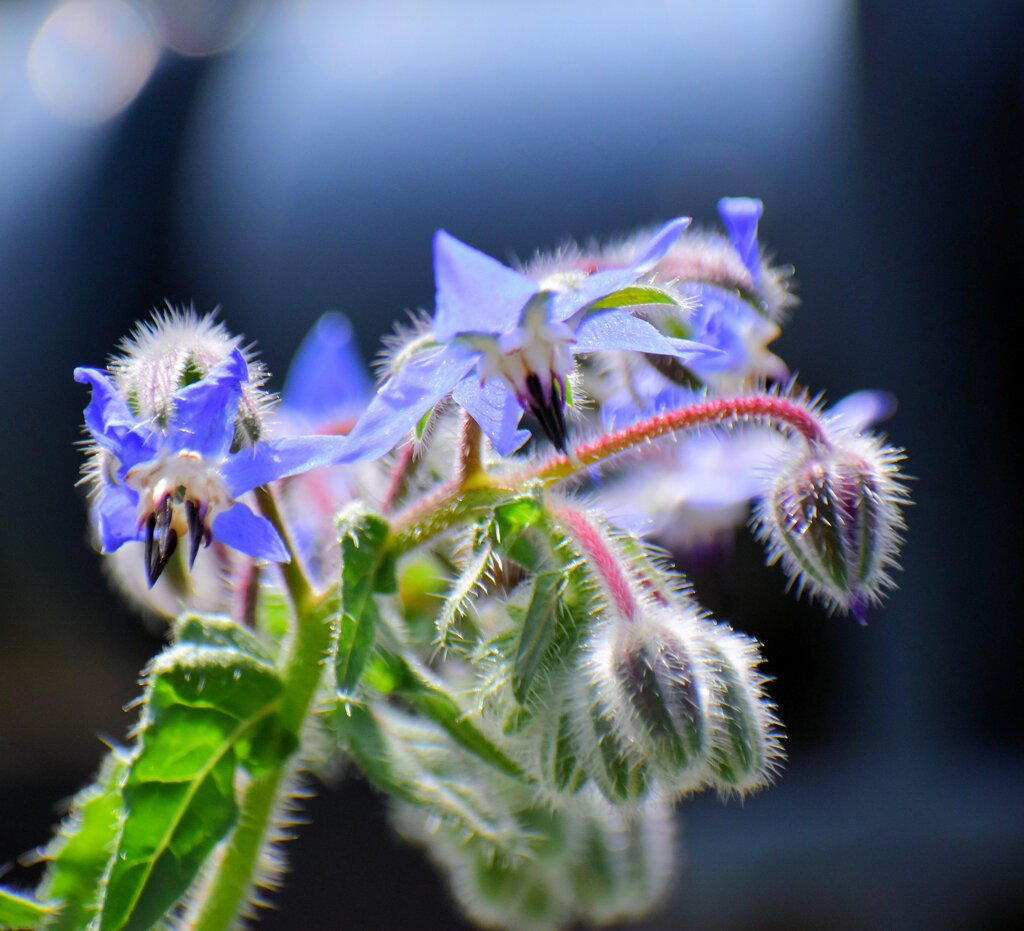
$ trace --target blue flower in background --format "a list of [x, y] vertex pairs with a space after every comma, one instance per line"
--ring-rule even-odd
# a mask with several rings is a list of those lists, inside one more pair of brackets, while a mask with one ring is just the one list
[[687, 226], [688, 218], [678, 218], [659, 228], [636, 252], [629, 264], [588, 274], [581, 270], [542, 283], [506, 266], [440, 230], [434, 238], [436, 313], [430, 333], [396, 356], [396, 364], [349, 435], [345, 458], [352, 460], [374, 458], [388, 452], [404, 438], [428, 410], [448, 394], [474, 418], [502, 456], [515, 451], [530, 437], [528, 431], [517, 429], [524, 409], [534, 415], [556, 448], [566, 449], [564, 413], [566, 381], [574, 366], [574, 354], [613, 349], [695, 358], [714, 351], [692, 341], [668, 338], [623, 306], [590, 306], [632, 284], [651, 270]]
[[249, 370], [243, 353], [236, 348], [207, 372], [172, 393], [170, 406], [158, 416], [140, 419], [115, 383], [104, 371], [93, 368], [75, 368], [75, 380], [92, 387], [92, 397], [85, 410], [85, 422], [94, 444], [88, 476], [93, 482], [92, 515], [103, 551], [112, 553], [128, 541], [144, 541], [147, 576], [152, 586], [175, 551], [179, 539], [189, 535], [191, 566], [201, 546], [215, 540], [245, 553], [277, 562], [288, 561], [290, 555], [271, 523], [237, 499], [253, 488], [330, 462], [338, 457], [340, 438], [326, 436], [292, 437], [263, 441], [236, 449], [236, 419], [243, 387], [249, 383]]

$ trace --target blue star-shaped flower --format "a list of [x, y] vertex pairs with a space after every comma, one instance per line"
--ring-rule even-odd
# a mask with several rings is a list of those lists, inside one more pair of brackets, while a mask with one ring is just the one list
[[232, 450], [237, 412], [243, 385], [249, 381], [248, 365], [241, 351], [235, 349], [200, 379], [176, 391], [167, 417], [139, 420], [106, 372], [93, 368], [75, 368], [75, 380], [92, 387], [92, 397], [85, 410], [86, 427], [94, 442], [92, 515], [103, 551], [112, 553], [128, 541], [145, 541], [147, 573], [151, 586], [159, 577], [182, 537], [189, 535], [191, 566], [201, 545], [215, 540], [245, 553], [277, 562], [287, 562], [290, 554], [272, 524], [237, 499], [253, 488], [336, 460], [341, 440], [332, 436], [286, 437]]
[[431, 334], [386, 379], [347, 439], [345, 460], [372, 459], [389, 451], [403, 439], [427, 411], [448, 394], [474, 418], [502, 456], [515, 451], [530, 437], [528, 431], [517, 429], [523, 410], [531, 411], [555, 445], [564, 450], [566, 441], [563, 407], [574, 354], [602, 350], [627, 350], [692, 358], [716, 351], [694, 342], [669, 338], [622, 306], [590, 306], [631, 285], [652, 269], [689, 223], [689, 218], [678, 218], [662, 226], [638, 250], [631, 264], [587, 274], [580, 272], [542, 283], [510, 268], [439, 230], [434, 240], [436, 311]]

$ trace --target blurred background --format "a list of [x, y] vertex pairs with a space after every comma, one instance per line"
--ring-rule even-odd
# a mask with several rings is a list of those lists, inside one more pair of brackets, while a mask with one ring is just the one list
[[[835, 400], [861, 387], [890, 389], [901, 406], [885, 427], [916, 479], [899, 589], [863, 628], [784, 595], [784, 578], [745, 537], [725, 567], [696, 573], [699, 597], [719, 615], [762, 640], [790, 754], [779, 784], [741, 804], [701, 795], [680, 805], [682, 866], [666, 906], [644, 929], [996, 929], [1024, 926], [1024, 633], [1015, 588], [1022, 571], [1019, 395], [1024, 195], [1024, 7], [1016, 0], [913, 2], [909, 0], [633, 0], [629, 3], [439, 0], [217, 2], [210, 0], [36, 2], [0, 4], [0, 471], [0, 867], [2, 883], [35, 881], [16, 857], [48, 839], [60, 802], [91, 778], [107, 739], [124, 739], [141, 666], [162, 644], [107, 587], [98, 556], [89, 549], [76, 446], [87, 392], [70, 378], [74, 365], [100, 365], [136, 319], [168, 301], [220, 312], [228, 327], [257, 341], [279, 389], [291, 355], [314, 320], [329, 308], [347, 312], [368, 360], [397, 316], [432, 303], [431, 233], [439, 226], [499, 259], [686, 214], [713, 226], [719, 196], [756, 195], [766, 203], [761, 239], [796, 272], [802, 302], [776, 347], [805, 384]], [[464, 928], [434, 870], [387, 829], [381, 801], [360, 781], [321, 790], [291, 851], [293, 872], [262, 928]]]

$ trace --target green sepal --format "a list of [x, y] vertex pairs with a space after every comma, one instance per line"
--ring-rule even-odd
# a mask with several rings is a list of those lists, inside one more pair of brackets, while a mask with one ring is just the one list
[[503, 773], [518, 778], [523, 776], [522, 768], [512, 760], [479, 729], [472, 722], [455, 698], [430, 679], [425, 671], [412, 666], [410, 662], [396, 654], [381, 650], [375, 654], [372, 681], [376, 683], [387, 683], [389, 687], [382, 691], [400, 695], [417, 711], [437, 724], [458, 744]]
[[128, 769], [128, 760], [123, 751], [114, 748], [104, 759], [95, 783], [80, 791], [73, 800], [69, 813], [42, 854], [49, 865], [36, 893], [41, 899], [57, 901], [58, 907], [39, 922], [38, 927], [47, 931], [76, 931], [88, 925], [98, 909], [102, 882], [118, 832], [122, 812], [120, 788]]
[[540, 572], [550, 568], [551, 561], [550, 548], [539, 531], [545, 511], [542, 501], [537, 496], [526, 494], [496, 506], [493, 511], [493, 519], [489, 524], [489, 534], [496, 548], [524, 567], [534, 572]]
[[665, 290], [649, 286], [633, 285], [614, 292], [588, 305], [588, 310], [593, 311], [612, 308], [660, 304], [677, 305], [678, 301]]
[[448, 594], [437, 616], [434, 643], [435, 648], [444, 649], [451, 647], [460, 634], [457, 623], [471, 608], [471, 596], [484, 579], [493, 560], [493, 555], [490, 541], [486, 539], [479, 542], [464, 570], [454, 581]]
[[338, 517], [339, 542], [341, 550], [341, 617], [335, 664], [337, 687], [342, 694], [349, 695], [359, 682], [374, 643], [379, 616], [373, 597], [375, 592], [395, 591], [394, 564], [384, 549], [390, 530], [387, 520], [365, 508], [361, 503], [353, 502]]
[[0, 886], [0, 929], [15, 931], [38, 928], [41, 921], [53, 912], [53, 906], [47, 903], [43, 903]]
[[535, 577], [533, 590], [520, 631], [512, 673], [512, 688], [515, 698], [521, 704], [525, 703], [533, 678], [553, 641], [559, 625], [559, 618], [564, 609], [562, 599], [568, 579], [564, 572], [544, 572]]
[[235, 770], [240, 764], [255, 776], [281, 765], [297, 744], [296, 736], [285, 733], [276, 718], [283, 685], [274, 666], [233, 646], [201, 646], [186, 644], [170, 648], [154, 660], [149, 671], [137, 752], [122, 788], [125, 816], [111, 865], [99, 919], [99, 929], [148, 929], [169, 912], [191, 885], [209, 854], [227, 834], [236, 821]]

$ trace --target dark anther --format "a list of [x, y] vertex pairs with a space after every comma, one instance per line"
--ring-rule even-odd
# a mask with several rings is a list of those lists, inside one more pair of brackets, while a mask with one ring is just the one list
[[564, 402], [560, 386], [555, 379], [550, 396], [546, 397], [537, 374], [530, 373], [525, 380], [528, 392], [527, 406], [529, 411], [538, 422], [553, 445], [561, 452], [566, 452], [567, 431], [564, 416]]
[[177, 542], [177, 532], [170, 526], [173, 519], [173, 505], [168, 495], [158, 506], [155, 513], [150, 515], [147, 521], [145, 552], [146, 569], [149, 586], [152, 587], [159, 578], [176, 548]]
[[189, 568], [193, 568], [198, 551], [204, 540], [204, 530], [199, 507], [194, 501], [187, 499], [185, 503], [187, 523], [189, 532]]

